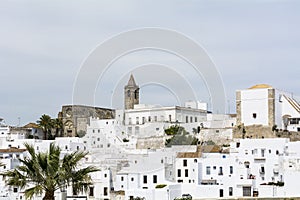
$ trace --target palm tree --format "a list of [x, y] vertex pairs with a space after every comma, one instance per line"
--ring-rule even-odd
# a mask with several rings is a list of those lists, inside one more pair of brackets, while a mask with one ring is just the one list
[[23, 159], [20, 159], [21, 165], [14, 169], [5, 172], [1, 174], [7, 177], [6, 184], [10, 186], [19, 187], [25, 190], [25, 199], [31, 199], [35, 195], [44, 194], [43, 200], [54, 200], [54, 193], [56, 190], [63, 189], [68, 186], [72, 186], [74, 192], [78, 193], [83, 191], [87, 191], [92, 182], [89, 173], [99, 171], [96, 167], [90, 166], [79, 169], [79, 161], [87, 155], [87, 152], [79, 151], [64, 155], [64, 157], [60, 160], [61, 149], [53, 143], [50, 144], [49, 151], [36, 153], [33, 146], [25, 143], [25, 146], [30, 156]]
[[61, 118], [56, 118], [54, 119], [53, 120], [53, 126], [55, 129], [55, 136], [61, 136], [63, 128], [63, 123]]
[[38, 124], [41, 129], [42, 127], [42, 129], [44, 133], [44, 139], [48, 139], [51, 138], [51, 130], [54, 126], [53, 121], [49, 115], [43, 114], [37, 122], [37, 124]]

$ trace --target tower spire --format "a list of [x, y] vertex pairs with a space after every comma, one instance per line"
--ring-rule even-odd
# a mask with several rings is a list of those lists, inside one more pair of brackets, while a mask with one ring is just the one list
[[133, 73], [132, 75], [131, 73], [130, 78], [128, 82], [127, 86], [131, 86], [136, 87], [137, 86], [135, 82], [135, 80], [133, 76]]
[[139, 87], [136, 83], [132, 74], [131, 73], [129, 80], [127, 84], [124, 88], [124, 106], [126, 110], [129, 109], [133, 109], [135, 104], [139, 104]]

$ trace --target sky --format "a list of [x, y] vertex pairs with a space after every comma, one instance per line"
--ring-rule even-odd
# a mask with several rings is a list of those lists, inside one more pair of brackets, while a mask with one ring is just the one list
[[[300, 65], [299, 53], [300, 49], [300, 2], [285, 0], [218, 1], [212, 0], [206, 1], [196, 0], [148, 1], [142, 0], [128, 1], [96, 1], [86, 0], [46, 1], [30, 0], [24, 1], [2, 0], [0, 8], [0, 81], [1, 86], [0, 115], [9, 125], [24, 125], [29, 122], [35, 122], [43, 114], [47, 114], [53, 117], [57, 117], [62, 105], [72, 104], [74, 87], [82, 65], [92, 52], [105, 41], [121, 33], [135, 29], [150, 27], [173, 30], [190, 38], [203, 48], [214, 64], [222, 79], [226, 97], [226, 112], [235, 113], [235, 90], [244, 89], [256, 84], [263, 83], [269, 84], [276, 88], [300, 95], [299, 81]], [[177, 57], [166, 52], [151, 50], [146, 50], [139, 52], [134, 52], [119, 59], [113, 63], [104, 77], [99, 78], [99, 83], [95, 90], [95, 105], [101, 107], [123, 108], [122, 90], [131, 72], [135, 75], [136, 82], [141, 85], [141, 103], [148, 104], [173, 105], [182, 104], [176, 97], [176, 91], [185, 91], [184, 84], [178, 81], [178, 75], [189, 84], [196, 94], [198, 100], [210, 102], [210, 95], [205, 85], [205, 81], [194, 74], [188, 64], [183, 62]], [[165, 66], [167, 70], [140, 73], [134, 70], [143, 70], [142, 66], [151, 64]], [[161, 84], [156, 81], [151, 84], [150, 78], [159, 76], [168, 80], [168, 84]]]

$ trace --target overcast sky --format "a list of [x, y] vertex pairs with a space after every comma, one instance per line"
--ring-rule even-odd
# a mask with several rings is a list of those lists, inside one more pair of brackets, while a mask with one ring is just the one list
[[[296, 95], [300, 94], [299, 80], [300, 70], [300, 1], [275, 0], [255, 1], [251, 0], [247, 1], [199, 1], [174, 0], [170, 1], [110, 1], [82, 1], [22, 1], [2, 0], [0, 7], [0, 81], [1, 85], [0, 116], [4, 118], [9, 125], [17, 125], [19, 116], [22, 126], [30, 121], [34, 122], [44, 113], [56, 117], [63, 104], [72, 104], [72, 98], [73, 86], [81, 65], [92, 50], [104, 41], [121, 32], [144, 27], [156, 27], [165, 28], [177, 31], [193, 39], [204, 48], [217, 67], [223, 80], [228, 102], [230, 102], [230, 111], [234, 113], [235, 90], [247, 88], [258, 83], [266, 83], [283, 90], [292, 92]], [[172, 65], [176, 59], [165, 53], [146, 51], [124, 57], [114, 64], [114, 68], [104, 83], [96, 93], [113, 93], [112, 89], [122, 80], [125, 80], [132, 69], [123, 70], [123, 74], [118, 73], [118, 67], [125, 66], [135, 66], [150, 63], [152, 58], [156, 62], [163, 63], [173, 60], [167, 65]], [[169, 105], [177, 104], [176, 98], [167, 89], [156, 84], [148, 84], [141, 88], [141, 103]], [[209, 96], [203, 87], [203, 80], [193, 80], [193, 75], [184, 77], [191, 83], [193, 88], [198, 88], [197, 95], [201, 101], [209, 101]], [[96, 106], [111, 107], [110, 101], [96, 101]], [[113, 107], [122, 107], [124, 101], [120, 99]], [[140, 77], [135, 77], [138, 83], [144, 79]], [[171, 78], [166, 73], [166, 78]]]

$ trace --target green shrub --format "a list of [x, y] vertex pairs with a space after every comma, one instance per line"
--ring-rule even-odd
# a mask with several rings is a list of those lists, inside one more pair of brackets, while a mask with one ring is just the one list
[[166, 184], [158, 184], [158, 186], [157, 184], [155, 188], [158, 189], [163, 188], [167, 186]]

